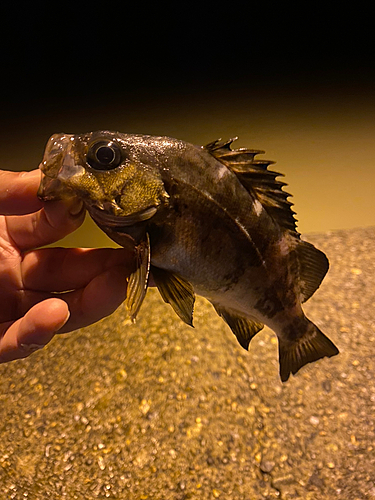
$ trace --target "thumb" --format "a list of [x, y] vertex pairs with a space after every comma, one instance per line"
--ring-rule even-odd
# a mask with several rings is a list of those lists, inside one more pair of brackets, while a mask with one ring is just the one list
[[38, 211], [43, 207], [43, 203], [37, 198], [37, 192], [41, 177], [41, 171], [37, 169], [29, 172], [18, 172], [4, 171], [0, 170], [0, 183], [1, 187], [0, 194], [0, 214], [7, 215], [22, 215]]
[[52, 298], [43, 301], [32, 307], [23, 317], [11, 324], [0, 339], [0, 363], [22, 358], [29, 356], [32, 352], [45, 346], [61, 328], [66, 322], [70, 315], [67, 304], [62, 299]]

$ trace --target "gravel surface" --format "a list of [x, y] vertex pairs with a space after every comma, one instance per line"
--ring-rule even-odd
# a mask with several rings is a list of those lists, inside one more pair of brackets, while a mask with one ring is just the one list
[[123, 307], [110, 317], [90, 327], [57, 338], [46, 348], [27, 359], [0, 366], [0, 499], [130, 499], [134, 500], [234, 499], [242, 500], [275, 499], [325, 500], [336, 499], [360, 500], [375, 497], [375, 227], [311, 235], [306, 238], [328, 254], [332, 266], [321, 288], [305, 306], [306, 313], [339, 347], [341, 355], [307, 366], [282, 386], [278, 376], [277, 345], [274, 334], [268, 328], [255, 337], [249, 353], [241, 348], [228, 328], [205, 300], [197, 299], [194, 329], [184, 325], [158, 295], [157, 290], [150, 290], [135, 325], [127, 325]]

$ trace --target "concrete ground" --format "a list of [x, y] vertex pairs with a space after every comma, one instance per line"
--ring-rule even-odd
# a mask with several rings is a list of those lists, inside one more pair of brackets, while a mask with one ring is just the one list
[[228, 328], [204, 299], [197, 300], [194, 329], [184, 325], [158, 295], [157, 290], [150, 290], [135, 325], [127, 325], [123, 307], [110, 317], [91, 327], [57, 338], [46, 348], [27, 359], [0, 366], [0, 499], [93, 499], [100, 498], [146, 500], [222, 499], [247, 500], [270, 499], [330, 500], [337, 499], [360, 500], [375, 497], [375, 227], [311, 235], [306, 238], [328, 254], [332, 266], [321, 288], [305, 306], [306, 314], [340, 347], [340, 355], [308, 366], [282, 386], [278, 376], [277, 345], [272, 331], [266, 329], [253, 340], [249, 354], [241, 348]]

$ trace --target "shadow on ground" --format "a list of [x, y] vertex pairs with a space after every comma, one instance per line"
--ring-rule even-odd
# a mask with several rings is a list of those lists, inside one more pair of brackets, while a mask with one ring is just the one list
[[375, 281], [375, 228], [312, 235], [307, 238], [330, 256], [331, 269], [321, 288], [305, 306], [308, 316], [340, 347], [341, 355], [309, 365], [283, 386], [278, 379], [277, 344], [271, 330], [265, 330], [253, 340], [250, 353], [244, 351], [207, 302], [198, 299], [195, 315], [195, 329], [184, 326], [154, 290], [150, 290], [136, 325], [127, 325], [123, 309], [92, 327], [55, 339], [50, 346], [28, 359], [0, 366], [0, 497], [8, 499], [82, 498], [143, 499], [293, 499], [314, 500], [375, 498]]

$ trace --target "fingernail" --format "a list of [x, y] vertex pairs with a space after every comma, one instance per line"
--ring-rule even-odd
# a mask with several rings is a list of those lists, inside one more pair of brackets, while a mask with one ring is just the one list
[[76, 216], [82, 212], [83, 206], [83, 202], [80, 200], [76, 200], [73, 205], [69, 208], [69, 214], [73, 216]]
[[38, 177], [42, 176], [41, 175], [41, 171], [38, 169], [34, 169], [36, 170], [28, 171], [23, 172], [23, 176], [25, 176], [29, 178]]
[[72, 217], [76, 217], [82, 213], [83, 209], [83, 202], [79, 198], [73, 197], [69, 197], [71, 198], [62, 198], [62, 200], [68, 212]]
[[23, 351], [27, 353], [31, 353], [41, 349], [45, 347], [45, 345], [33, 344], [22, 344], [21, 342], [20, 346]]
[[70, 311], [68, 310], [66, 315], [64, 319], [62, 320], [60, 324], [56, 325], [56, 333], [58, 333], [61, 328], [65, 325], [70, 317]]

